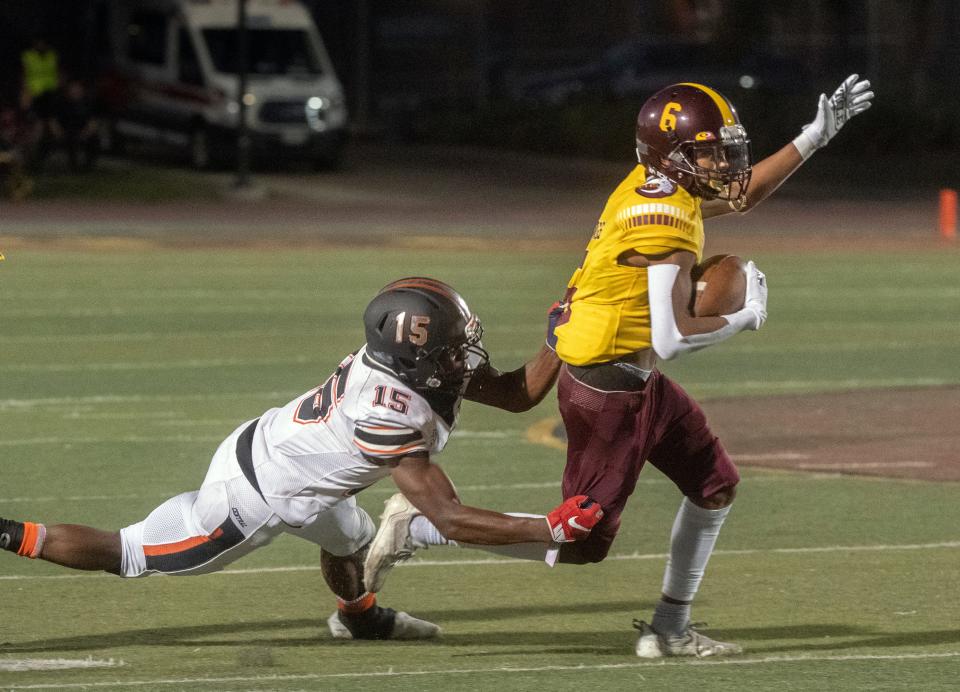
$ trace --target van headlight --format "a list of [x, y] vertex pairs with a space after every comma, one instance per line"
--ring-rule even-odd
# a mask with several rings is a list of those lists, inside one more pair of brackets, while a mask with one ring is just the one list
[[326, 111], [329, 107], [329, 100], [322, 97], [315, 96], [309, 98], [305, 105], [305, 111], [307, 122], [311, 129], [315, 131], [323, 131], [327, 129], [326, 116]]

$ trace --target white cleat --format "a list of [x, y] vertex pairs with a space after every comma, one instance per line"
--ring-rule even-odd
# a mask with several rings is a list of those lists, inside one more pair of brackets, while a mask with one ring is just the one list
[[[383, 639], [404, 640], [429, 639], [441, 636], [442, 632], [441, 628], [437, 625], [428, 621], [416, 618], [405, 612], [396, 612], [392, 631], [386, 636], [379, 636], [373, 635], [360, 637], [367, 639]], [[328, 627], [333, 638], [338, 639], [351, 640], [355, 638], [340, 618], [338, 612], [334, 612], [327, 620]]]
[[635, 648], [637, 657], [649, 659], [678, 656], [691, 656], [699, 658], [714, 656], [736, 655], [742, 653], [742, 648], [739, 644], [716, 641], [697, 631], [693, 625], [689, 625], [684, 633], [679, 636], [665, 636], [657, 632], [646, 622], [635, 620], [633, 626], [641, 632]]
[[428, 621], [414, 617], [405, 612], [401, 611], [396, 613], [396, 618], [393, 632], [390, 638], [408, 640], [435, 638], [441, 636], [442, 632], [440, 626]]
[[335, 639], [345, 639], [349, 640], [353, 638], [352, 634], [342, 622], [339, 617], [339, 613], [335, 611], [327, 620], [328, 627], [331, 634]]
[[415, 551], [410, 534], [410, 524], [413, 518], [421, 514], [407, 499], [402, 493], [396, 493], [385, 502], [385, 508], [380, 518], [381, 522], [376, 535], [370, 544], [364, 564], [364, 580], [367, 591], [375, 593], [380, 591], [390, 570], [399, 562], [409, 559]]

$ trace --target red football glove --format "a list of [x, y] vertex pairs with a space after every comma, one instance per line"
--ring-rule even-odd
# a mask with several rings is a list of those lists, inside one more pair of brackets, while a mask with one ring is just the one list
[[553, 541], [562, 543], [581, 540], [587, 537], [594, 526], [603, 518], [604, 514], [600, 505], [585, 495], [578, 495], [568, 499], [547, 514], [546, 519], [552, 535]]

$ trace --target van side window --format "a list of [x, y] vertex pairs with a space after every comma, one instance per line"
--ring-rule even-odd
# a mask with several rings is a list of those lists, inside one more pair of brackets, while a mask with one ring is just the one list
[[166, 52], [166, 35], [167, 19], [165, 15], [156, 12], [140, 11], [132, 14], [128, 27], [128, 56], [133, 62], [161, 65], [165, 64]]
[[178, 32], [178, 81], [182, 83], [198, 86], [203, 86], [204, 82], [199, 61], [190, 36], [186, 30], [181, 27]]

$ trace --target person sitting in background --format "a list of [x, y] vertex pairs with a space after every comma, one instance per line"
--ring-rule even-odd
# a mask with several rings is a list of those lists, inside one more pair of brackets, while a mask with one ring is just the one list
[[46, 134], [40, 145], [39, 160], [41, 164], [50, 152], [58, 148], [63, 148], [67, 154], [71, 171], [87, 171], [91, 170], [99, 153], [99, 137], [95, 106], [84, 83], [78, 79], [70, 79], [55, 103], [52, 114], [48, 120]]
[[0, 197], [12, 199], [18, 201], [29, 195], [33, 187], [32, 180], [24, 173], [24, 158], [23, 135], [17, 111], [14, 107], [5, 106], [0, 109]]

